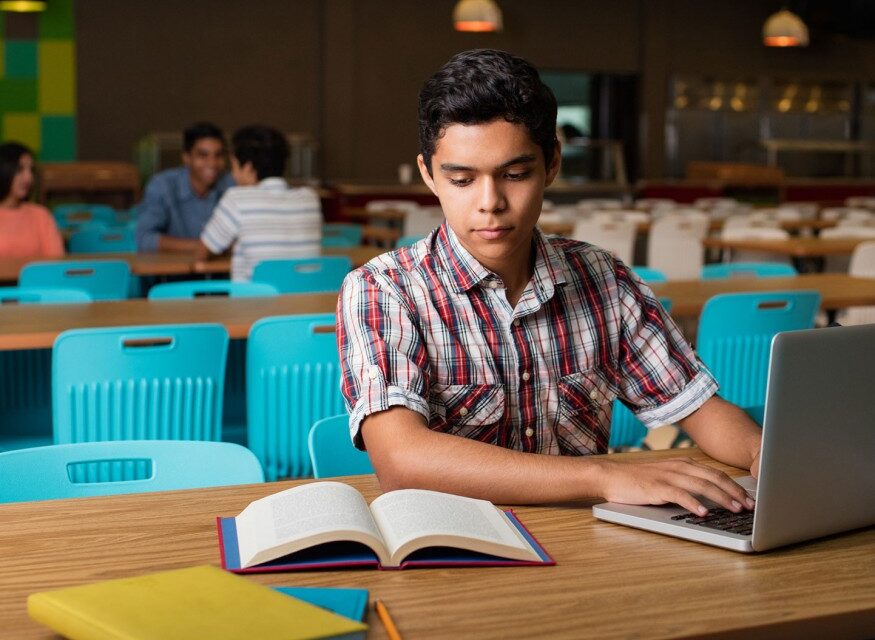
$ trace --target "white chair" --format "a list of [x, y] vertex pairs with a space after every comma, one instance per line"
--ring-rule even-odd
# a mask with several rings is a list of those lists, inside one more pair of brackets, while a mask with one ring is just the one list
[[[862, 238], [875, 240], [875, 228], [866, 226], [855, 226], [839, 226], [832, 228], [823, 229], [820, 234], [820, 238], [825, 239], [847, 239]], [[824, 272], [835, 273], [849, 273], [850, 267], [850, 257], [843, 255], [830, 255], [825, 257], [824, 268]]]
[[792, 208], [796, 210], [800, 213], [802, 219], [816, 219], [821, 208], [817, 202], [797, 201], [787, 202], [782, 204], [779, 208]]
[[368, 211], [378, 211], [393, 210], [407, 211], [419, 209], [420, 205], [417, 202], [409, 200], [390, 200], [372, 200], [366, 203], [365, 208]]
[[662, 198], [643, 198], [635, 201], [634, 208], [638, 210], [650, 212], [655, 210], [666, 209], [675, 209], [678, 205], [676, 201], [672, 199]]
[[403, 228], [403, 236], [426, 236], [436, 227], [443, 223], [444, 217], [442, 210], [439, 206], [431, 206], [423, 207], [417, 206], [417, 208], [407, 211], [404, 219]]
[[579, 200], [576, 205], [579, 210], [584, 211], [607, 210], [618, 210], [623, 208], [623, 202], [618, 199], [607, 199], [594, 198]]
[[844, 204], [848, 207], [868, 209], [875, 210], [875, 197], [865, 196], [846, 197]]
[[868, 218], [872, 213], [866, 209], [850, 207], [830, 207], [822, 210], [820, 216], [824, 220], [834, 221], [850, 219]]
[[704, 262], [704, 250], [701, 241], [707, 234], [710, 222], [707, 215], [697, 210], [681, 210], [681, 212], [660, 217], [652, 223], [647, 241], [647, 266], [662, 271], [668, 280], [685, 279], [698, 279]]
[[[875, 278], [875, 241], [860, 243], [855, 249], [850, 259], [849, 275], [864, 278]], [[875, 324], [875, 306], [862, 306], [860, 307], [850, 307], [838, 313], [836, 319], [841, 325]]]
[[607, 221], [602, 221], [591, 219], [577, 221], [574, 227], [571, 237], [576, 240], [592, 244], [612, 253], [619, 259], [628, 265], [632, 265], [635, 235], [636, 231], [635, 224], [623, 220]]
[[725, 209], [731, 209], [737, 207], [739, 203], [736, 199], [732, 198], [715, 197], [697, 198], [692, 205], [696, 208], [704, 210]]
[[[724, 227], [721, 233], [722, 238], [728, 240], [743, 240], [747, 239], [762, 240], [787, 240], [791, 236], [788, 232], [780, 228], [761, 226], [741, 226], [739, 227]], [[766, 262], [791, 264], [790, 258], [772, 252], [749, 250], [733, 250], [730, 262]]]
[[875, 213], [871, 213], [867, 216], [864, 216], [857, 214], [852, 217], [840, 219], [837, 224], [837, 228], [875, 228]]
[[544, 199], [542, 203], [542, 212], [550, 211], [554, 210], [556, 204], [549, 200]]
[[653, 221], [650, 231], [650, 237], [657, 235], [677, 236], [679, 235], [695, 237], [700, 240], [707, 236], [710, 225], [710, 221], [706, 213], [696, 210], [684, 209], [675, 211], [670, 214], [661, 216]]
[[757, 227], [762, 228], [780, 228], [780, 223], [777, 218], [757, 217], [751, 214], [741, 214], [739, 215], [733, 215], [725, 219], [722, 229], [724, 231], [728, 229]]

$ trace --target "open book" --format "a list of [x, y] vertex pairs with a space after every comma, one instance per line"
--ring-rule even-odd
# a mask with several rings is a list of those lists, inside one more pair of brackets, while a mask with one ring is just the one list
[[331, 567], [370, 566], [395, 569], [411, 566], [503, 565], [556, 564], [519, 521], [511, 511], [503, 512], [489, 502], [426, 490], [400, 490], [387, 493], [374, 500], [370, 506], [356, 489], [341, 482], [315, 482], [289, 489], [253, 502], [235, 518], [217, 518], [223, 567], [234, 572], [277, 571]]

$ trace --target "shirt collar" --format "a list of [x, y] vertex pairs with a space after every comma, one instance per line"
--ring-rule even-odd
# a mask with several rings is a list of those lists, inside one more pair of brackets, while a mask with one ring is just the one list
[[[433, 245], [436, 255], [451, 278], [451, 283], [458, 294], [467, 291], [487, 278], [494, 277], [493, 273], [487, 269], [466, 250], [446, 221], [434, 233]], [[552, 245], [536, 227], [533, 233], [533, 248], [535, 252], [535, 263], [532, 281], [536, 298], [542, 303], [551, 298], [555, 290], [555, 286], [566, 282], [565, 271], [567, 264], [563, 254]]]
[[257, 183], [257, 187], [262, 189], [273, 190], [286, 190], [288, 186], [284, 178], [276, 176], [266, 178]]
[[189, 169], [182, 165], [176, 175], [176, 191], [180, 201], [218, 199], [220, 187], [226, 180], [228, 174], [223, 173], [209, 191], [201, 198], [194, 191], [191, 182]]

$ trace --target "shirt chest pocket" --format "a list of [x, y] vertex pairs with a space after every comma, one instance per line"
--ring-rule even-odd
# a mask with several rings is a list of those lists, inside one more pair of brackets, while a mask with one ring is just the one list
[[559, 429], [568, 431], [568, 435], [581, 442], [594, 453], [607, 452], [607, 442], [610, 431], [610, 422], [612, 405], [617, 395], [615, 388], [603, 372], [597, 368], [561, 377], [558, 382], [560, 423]]
[[433, 384], [430, 391], [430, 403], [431, 414], [429, 427], [434, 430], [481, 440], [494, 440], [494, 427], [501, 421], [505, 408], [505, 395], [503, 387], [499, 385], [455, 385]]

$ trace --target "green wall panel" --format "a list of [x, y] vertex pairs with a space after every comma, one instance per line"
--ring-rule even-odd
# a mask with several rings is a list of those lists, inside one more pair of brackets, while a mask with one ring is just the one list
[[37, 110], [37, 84], [35, 80], [31, 79], [7, 78], [2, 78], [0, 81], [0, 96], [3, 96], [2, 107], [4, 113], [17, 112], [29, 112]]
[[72, 116], [42, 116], [41, 121], [41, 138], [42, 144], [41, 161], [56, 162], [73, 161], [76, 157], [76, 119]]
[[4, 47], [4, 60], [5, 72], [4, 77], [9, 78], [16, 78], [33, 79], [37, 77], [37, 45], [35, 41], [29, 41], [7, 40]]
[[74, 33], [73, 0], [50, 0], [47, 11], [40, 14], [39, 19], [39, 31], [40, 39], [73, 39]]

